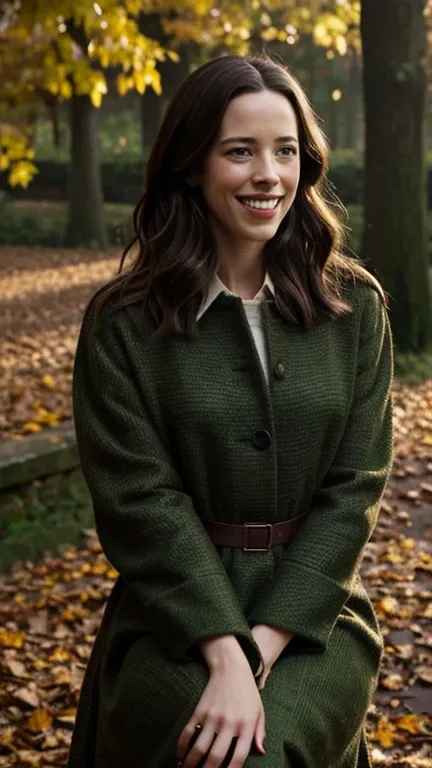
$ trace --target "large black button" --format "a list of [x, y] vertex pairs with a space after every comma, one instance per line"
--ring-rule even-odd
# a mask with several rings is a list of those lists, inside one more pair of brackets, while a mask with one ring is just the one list
[[279, 362], [274, 365], [273, 370], [273, 374], [276, 379], [281, 380], [284, 378], [285, 372], [285, 367], [283, 363]]
[[258, 450], [263, 451], [268, 449], [272, 441], [272, 437], [270, 433], [266, 430], [257, 430], [252, 436], [252, 442], [257, 451]]

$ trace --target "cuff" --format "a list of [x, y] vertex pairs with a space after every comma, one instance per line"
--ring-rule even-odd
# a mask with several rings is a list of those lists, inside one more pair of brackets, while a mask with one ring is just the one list
[[249, 624], [254, 625], [260, 623], [280, 628], [293, 633], [296, 637], [293, 641], [297, 647], [300, 643], [300, 639], [307, 642], [308, 650], [324, 651], [331, 633], [342, 608], [349, 596], [349, 591], [319, 571], [295, 561], [285, 560], [280, 563], [274, 582], [262, 596], [249, 617]]
[[[205, 638], [227, 634], [235, 635], [247, 659], [254, 675], [259, 668], [261, 661], [261, 654], [239, 605], [234, 590], [231, 596], [227, 590], [227, 583], [220, 573], [205, 573], [164, 592], [157, 598], [145, 604], [145, 613], [150, 625], [168, 656], [179, 662], [200, 656], [198, 643]], [[228, 587], [232, 589], [229, 581]]]

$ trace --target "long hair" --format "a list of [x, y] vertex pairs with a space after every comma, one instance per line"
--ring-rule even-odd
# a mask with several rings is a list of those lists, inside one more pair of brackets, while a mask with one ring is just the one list
[[[199, 188], [188, 183], [189, 175], [200, 171], [219, 133], [224, 114], [231, 100], [239, 95], [267, 90], [283, 95], [292, 105], [298, 122], [300, 153], [300, 179], [294, 203], [272, 239], [265, 244], [263, 252], [266, 268], [274, 284], [276, 308], [283, 318], [308, 330], [324, 317], [330, 318], [351, 312], [351, 305], [341, 296], [344, 284], [357, 278], [370, 283], [385, 297], [380, 285], [358, 261], [342, 253], [344, 228], [332, 208], [344, 208], [329, 190], [326, 180], [329, 153], [327, 142], [308, 100], [298, 81], [281, 65], [269, 58], [228, 55], [210, 61], [189, 75], [171, 101], [147, 163], [145, 190], [133, 213], [134, 237], [123, 253], [117, 276], [93, 296], [93, 328], [106, 301], [116, 309], [141, 301], [144, 313], [154, 321], [157, 333], [163, 336], [182, 334], [194, 337], [197, 333], [196, 315], [218, 265], [216, 246], [208, 220], [206, 204]], [[135, 249], [133, 265], [123, 271], [125, 259]]]

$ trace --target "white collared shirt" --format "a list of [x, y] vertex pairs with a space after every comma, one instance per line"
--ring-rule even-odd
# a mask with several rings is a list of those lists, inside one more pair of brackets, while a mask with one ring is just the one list
[[[268, 355], [266, 346], [260, 307], [261, 302], [267, 297], [269, 293], [274, 297], [274, 286], [272, 281], [267, 273], [263, 284], [257, 294], [251, 300], [242, 300], [244, 308], [258, 352], [267, 382], [268, 382]], [[222, 282], [217, 274], [215, 274], [207, 295], [202, 304], [197, 315], [197, 322], [201, 318], [218, 296], [223, 292], [227, 294], [235, 296]]]

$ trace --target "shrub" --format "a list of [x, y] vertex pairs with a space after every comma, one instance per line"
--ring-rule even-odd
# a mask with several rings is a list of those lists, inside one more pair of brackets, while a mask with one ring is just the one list
[[[67, 214], [66, 203], [48, 203], [35, 205], [28, 201], [16, 202], [10, 200], [0, 204], [0, 245], [23, 245], [51, 247], [60, 247], [64, 245], [64, 236], [66, 228]], [[132, 233], [132, 206], [124, 205], [112, 205], [106, 204], [105, 209], [109, 245], [123, 246], [130, 240]]]

